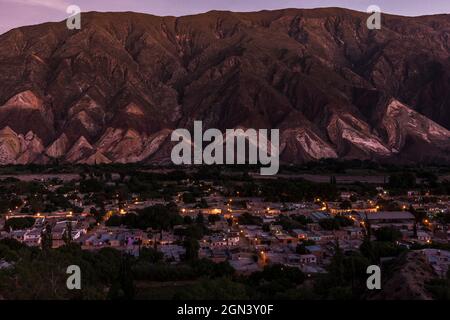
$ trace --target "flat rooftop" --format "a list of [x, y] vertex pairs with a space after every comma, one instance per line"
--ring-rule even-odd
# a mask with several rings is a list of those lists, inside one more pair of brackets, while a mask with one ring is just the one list
[[[380, 211], [382, 212], [379, 212], [367, 214], [367, 219], [370, 220], [414, 220], [414, 216], [410, 212], [406, 211], [400, 211], [386, 212]], [[360, 214], [360, 218], [365, 219], [366, 218], [366, 214]]]

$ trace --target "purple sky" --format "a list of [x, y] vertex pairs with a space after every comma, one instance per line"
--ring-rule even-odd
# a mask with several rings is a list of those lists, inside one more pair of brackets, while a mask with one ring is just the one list
[[414, 16], [439, 13], [450, 13], [450, 0], [444, 0], [0, 0], [0, 34], [18, 26], [29, 25], [50, 21], [59, 21], [66, 18], [65, 8], [71, 4], [77, 5], [84, 11], [133, 11], [151, 13], [157, 15], [172, 15], [177, 16], [198, 13], [213, 10], [254, 11], [266, 9], [295, 8], [334, 7], [345, 7], [365, 12], [369, 5], [378, 5], [383, 12]]

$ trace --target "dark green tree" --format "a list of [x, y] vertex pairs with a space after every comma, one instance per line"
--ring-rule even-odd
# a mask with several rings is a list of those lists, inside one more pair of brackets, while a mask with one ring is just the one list
[[52, 229], [51, 225], [47, 223], [41, 234], [41, 246], [43, 251], [49, 251], [53, 246]]
[[185, 259], [188, 261], [191, 261], [199, 259], [198, 258], [199, 242], [195, 239], [190, 237], [188, 237], [184, 240], [183, 245], [186, 251], [185, 255]]
[[68, 221], [66, 225], [66, 228], [63, 235], [63, 240], [66, 245], [70, 245], [73, 239], [72, 238], [72, 225], [71, 221]]

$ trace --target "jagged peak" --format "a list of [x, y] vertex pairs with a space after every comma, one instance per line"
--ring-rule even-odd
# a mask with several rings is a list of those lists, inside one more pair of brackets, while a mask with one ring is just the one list
[[87, 110], [91, 110], [100, 108], [100, 106], [97, 102], [97, 101], [93, 99], [90, 95], [86, 94], [85, 94], [74, 104], [71, 106], [68, 113], [70, 117], [72, 117], [78, 114]]
[[136, 139], [141, 137], [141, 135], [134, 129], [130, 129], [132, 128], [128, 129], [124, 135], [124, 138], [132, 139]]
[[4, 128], [0, 130], [0, 135], [13, 135], [17, 136], [17, 133], [12, 129], [8, 126], [5, 126]]
[[65, 133], [62, 133], [58, 139], [57, 139], [47, 148], [46, 153], [49, 157], [56, 158], [58, 158], [64, 155], [68, 147], [69, 141], [69, 140]]
[[27, 90], [17, 94], [12, 97], [6, 102], [4, 106], [10, 107], [14, 107], [31, 109], [35, 109], [39, 110], [42, 109], [43, 104], [42, 100], [35, 95], [31, 90]]
[[403, 129], [409, 128], [409, 133], [418, 135], [422, 137], [426, 140], [435, 139], [450, 139], [450, 131], [429, 118], [414, 110], [405, 104], [396, 99], [391, 99], [387, 106], [387, 111], [384, 120], [385, 123], [392, 121], [397, 121]]
[[84, 136], [81, 136], [72, 146], [66, 155], [66, 160], [70, 162], [76, 162], [82, 159], [86, 156], [86, 153], [90, 153], [93, 152], [94, 148], [93, 147], [87, 140]]
[[125, 112], [129, 114], [131, 114], [137, 116], [143, 116], [145, 115], [144, 112], [140, 106], [134, 103], [129, 103], [125, 108]]
[[64, 133], [62, 133], [56, 141], [68, 141], [68, 138], [66, 134]]
[[35, 137], [35, 135], [33, 131], [31, 130], [29, 131], [28, 131], [24, 137], [25, 139], [29, 141], [34, 139]]
[[71, 149], [79, 149], [84, 148], [93, 149], [93, 147], [89, 142], [84, 136], [80, 136], [76, 142], [73, 145]]
[[91, 155], [87, 158], [83, 160], [79, 161], [79, 163], [87, 164], [91, 165], [104, 164], [108, 164], [112, 162], [110, 159], [100, 152], [98, 151], [97, 151]]

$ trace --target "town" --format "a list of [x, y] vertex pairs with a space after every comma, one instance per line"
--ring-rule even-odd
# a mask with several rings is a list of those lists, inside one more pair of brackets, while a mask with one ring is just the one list
[[[362, 257], [372, 264], [387, 265], [402, 254], [417, 253], [429, 264], [438, 278], [447, 278], [450, 261], [448, 224], [450, 220], [450, 181], [428, 173], [394, 173], [362, 177], [338, 174], [322, 174], [316, 176], [329, 181], [319, 182], [297, 173], [283, 173], [280, 177], [267, 178], [251, 174], [251, 170], [226, 170], [214, 167], [184, 170], [161, 168], [153, 169], [102, 167], [88, 167], [69, 173], [41, 173], [3, 174], [0, 178], [1, 195], [0, 206], [0, 242], [13, 239], [29, 247], [55, 249], [74, 243], [84, 251], [96, 252], [106, 248], [111, 248], [137, 259], [142, 255], [154, 255], [153, 262], [160, 261], [175, 268], [187, 261], [207, 260], [215, 264], [227, 264], [239, 277], [249, 277], [272, 266], [299, 270], [305, 277], [306, 281], [320, 278], [329, 273], [338, 251], [345, 257]], [[7, 260], [0, 249], [0, 270], [14, 266], [14, 259]]]

